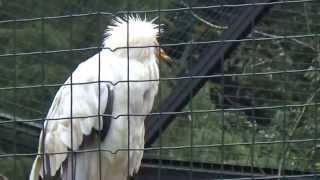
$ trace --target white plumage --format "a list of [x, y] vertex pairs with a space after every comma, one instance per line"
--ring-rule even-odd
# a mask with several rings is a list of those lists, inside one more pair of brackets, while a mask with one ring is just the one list
[[[152, 21], [142, 20], [138, 17], [128, 17], [128, 22], [119, 18], [115, 19], [112, 26], [108, 27], [104, 41], [104, 49], [97, 54], [80, 64], [72, 74], [72, 79], [68, 78], [64, 86], [60, 87], [47, 114], [44, 131], [40, 133], [38, 153], [50, 153], [44, 158], [38, 155], [33, 164], [29, 180], [37, 180], [39, 176], [43, 177], [45, 172], [51, 176], [55, 176], [60, 169], [61, 180], [71, 179], [71, 166], [77, 180], [98, 180], [101, 173], [101, 180], [125, 180], [128, 175], [128, 151], [117, 151], [128, 148], [128, 116], [118, 116], [128, 114], [128, 103], [129, 103], [129, 114], [147, 114], [151, 111], [154, 100], [158, 90], [158, 81], [145, 81], [159, 79], [158, 61], [169, 59], [163, 50], [153, 46], [157, 45], [158, 27]], [[101, 143], [101, 148], [107, 150], [101, 152], [101, 158], [97, 151], [75, 153], [72, 159], [70, 154], [63, 153], [73, 148], [75, 150], [82, 150], [97, 149], [99, 136], [92, 129], [99, 131], [102, 127], [103, 119], [97, 117], [98, 113], [103, 114], [108, 101], [108, 86], [113, 88], [113, 116], [118, 118], [112, 120], [106, 137]], [[144, 145], [144, 122], [145, 116], [130, 116], [130, 140], [130, 149], [142, 149]], [[129, 177], [138, 171], [144, 151], [130, 151], [129, 162]], [[127, 44], [131, 46], [152, 46], [154, 47], [129, 48], [129, 61]], [[98, 83], [99, 79], [99, 62], [100, 64], [100, 93]], [[129, 89], [128, 93], [128, 63], [129, 67]], [[71, 141], [71, 130], [73, 135]]]

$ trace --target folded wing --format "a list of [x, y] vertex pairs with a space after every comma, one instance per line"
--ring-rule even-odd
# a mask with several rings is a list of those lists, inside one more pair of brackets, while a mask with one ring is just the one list
[[43, 177], [43, 172], [52, 176], [54, 176], [59, 168], [60, 168], [64, 160], [66, 160], [68, 154], [66, 152], [69, 150], [78, 150], [83, 141], [83, 137], [91, 134], [92, 130], [94, 129], [99, 131], [105, 128], [102, 132], [105, 137], [108, 127], [108, 125], [102, 121], [102, 117], [98, 117], [99, 113], [101, 116], [107, 108], [107, 112], [112, 111], [112, 107], [107, 107], [107, 106], [112, 106], [112, 98], [108, 104], [108, 97], [110, 100], [110, 89], [113, 87], [108, 83], [100, 83], [100, 84], [92, 82], [73, 84], [71, 86], [71, 81], [69, 77], [64, 86], [59, 89], [49, 110], [44, 126], [44, 128], [40, 135], [38, 153], [48, 153], [43, 160], [42, 156], [37, 156], [30, 175], [30, 180], [38, 179], [39, 174]]

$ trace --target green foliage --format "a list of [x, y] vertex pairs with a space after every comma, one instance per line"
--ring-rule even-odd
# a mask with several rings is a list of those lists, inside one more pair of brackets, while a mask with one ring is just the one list
[[2, 158], [0, 161], [1, 172], [0, 175], [3, 175], [9, 179], [26, 179], [28, 176], [32, 162], [32, 159], [30, 158]]
[[[285, 169], [312, 170], [320, 172], [320, 166], [318, 118], [319, 105], [288, 107], [284, 105], [297, 105], [310, 104], [319, 102], [320, 76], [318, 69], [320, 64], [319, 51], [319, 38], [291, 38], [263, 41], [250, 41], [241, 43], [240, 47], [223, 63], [224, 74], [248, 74], [240, 76], [229, 76], [222, 79], [211, 78], [183, 110], [195, 113], [180, 114], [154, 145], [165, 147], [160, 151], [147, 152], [145, 156], [179, 160], [222, 163], [239, 165], [276, 168], [280, 171]], [[52, 51], [74, 48], [97, 47], [101, 44], [104, 29], [113, 16], [93, 14], [98, 11], [115, 13], [127, 10], [143, 10], [158, 9], [158, 1], [137, 0], [127, 1], [111, 0], [105, 1], [99, 0], [91, 1], [83, 0], [61, 1], [6, 1], [0, 0], [0, 20], [40, 17], [47, 17], [83, 13], [93, 13], [92, 15], [57, 19], [48, 19], [35, 21], [2, 23], [0, 27], [0, 55], [9, 54], [0, 58], [0, 111], [28, 119], [44, 117], [58, 88], [79, 63], [96, 53], [98, 49], [83, 51], [64, 52], [43, 54], [39, 53], [16, 56], [13, 53]], [[203, 42], [216, 40], [234, 16], [234, 8], [211, 8], [213, 9], [161, 13], [160, 20], [165, 30], [161, 37], [161, 43]], [[318, 14], [319, 5], [305, 3], [280, 6], [273, 9], [254, 30], [250, 36], [254, 38], [273, 38], [290, 35], [315, 34], [320, 32], [320, 21]], [[160, 65], [162, 78], [176, 77], [189, 72], [192, 67], [201, 60], [201, 56], [211, 44], [194, 44], [164, 47], [173, 59], [173, 66]], [[0, 174], [5, 175], [12, 179], [26, 179], [33, 158], [0, 158]], [[187, 1], [161, 0], [161, 8], [185, 7], [189, 5], [203, 6], [227, 2], [225, 1], [191, 0]], [[162, 81], [155, 111], [159, 105], [180, 83], [176, 80]], [[12, 148], [7, 149], [2, 141], [0, 151], [4, 153], [13, 152]], [[151, 18], [158, 16], [158, 12], [139, 14]], [[308, 71], [289, 73], [282, 72], [299, 69]], [[52, 87], [36, 87], [43, 84], [58, 84]], [[290, 140], [307, 140], [311, 141], [289, 143]], [[28, 88], [16, 89], [9, 88], [15, 86]], [[267, 107], [256, 111], [256, 107]], [[0, 132], [0, 138], [7, 135]], [[263, 75], [254, 73], [267, 73]]]
[[[202, 112], [191, 115], [178, 116], [154, 146], [163, 148], [158, 152], [147, 154], [153, 157], [221, 163], [250, 166], [275, 168], [281, 173], [284, 169], [307, 170], [319, 170], [318, 164], [320, 157], [318, 146], [318, 121], [317, 114], [320, 109], [315, 103], [319, 103], [319, 38], [299, 38], [277, 39], [283, 35], [287, 36], [294, 35], [314, 35], [320, 31], [319, 20], [315, 15], [317, 7], [310, 4], [303, 5], [290, 5], [283, 7], [277, 7], [255, 28], [250, 37], [257, 38], [275, 38], [275, 40], [253, 41], [243, 42], [239, 47], [224, 64], [224, 74], [248, 74], [240, 76], [235, 75], [226, 77], [222, 80], [211, 79], [193, 99], [184, 110]], [[168, 17], [170, 29], [174, 29], [167, 38], [174, 42], [203, 41], [215, 40], [225, 25], [223, 21], [219, 22], [211, 18], [216, 10], [200, 11], [193, 10], [194, 16], [189, 12], [180, 16], [173, 15]], [[206, 47], [198, 45], [189, 49], [185, 47], [175, 47], [169, 50], [180, 60], [176, 65], [188, 73], [188, 68], [201, 59], [198, 58]], [[187, 31], [181, 39], [177, 34]], [[301, 72], [285, 73], [293, 70], [302, 70]], [[248, 108], [241, 110], [230, 110], [238, 108]], [[285, 105], [299, 105], [295, 107], [289, 107]], [[189, 53], [185, 60], [184, 53]], [[206, 110], [215, 110], [207, 113]], [[201, 6], [200, 1], [196, 5]], [[286, 7], [291, 11], [285, 11]]]

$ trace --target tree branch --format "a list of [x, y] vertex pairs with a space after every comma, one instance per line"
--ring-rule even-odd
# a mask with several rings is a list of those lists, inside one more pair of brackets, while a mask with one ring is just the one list
[[[288, 140], [291, 140], [293, 136], [298, 128], [301, 122], [303, 117], [306, 110], [306, 106], [304, 106], [302, 110], [297, 117], [295, 121], [295, 124], [292, 130], [289, 134], [288, 136]], [[278, 176], [281, 176], [282, 171], [283, 167], [284, 161], [289, 155], [289, 146], [287, 142], [285, 145], [284, 152], [284, 154], [281, 159], [278, 168]], [[306, 104], [307, 104], [311, 103], [316, 95], [317, 95], [320, 90], [320, 88], [318, 88], [309, 98], [306, 102]]]
[[[190, 12], [192, 16], [198, 20], [214, 29], [223, 30], [228, 29], [228, 26], [222, 26], [214, 24], [210, 22], [204, 18], [197, 14], [183, 1], [182, 0], [182, 4], [186, 7], [188, 7], [190, 8]], [[254, 30], [253, 33], [261, 35], [265, 37], [274, 38], [281, 38], [284, 36], [281, 36], [264, 32], [256, 30]], [[315, 51], [317, 50], [312, 46], [309, 44], [295, 38], [290, 38], [290, 40], [302, 46], [306, 47]]]

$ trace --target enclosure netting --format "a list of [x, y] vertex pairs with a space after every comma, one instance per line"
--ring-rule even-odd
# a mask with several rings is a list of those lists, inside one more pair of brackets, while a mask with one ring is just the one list
[[[315, 0], [296, 0], [266, 1], [244, 0], [190, 0], [140, 1], [109, 2], [97, 1], [92, 2], [71, 0], [64, 2], [6, 2], [0, 1], [0, 36], [0, 175], [0, 179], [27, 179], [37, 148], [38, 136], [45, 116], [57, 90], [78, 64], [99, 51], [104, 30], [113, 17], [136, 13], [149, 19], [157, 17], [164, 30], [160, 37], [162, 46], [172, 58], [171, 66], [160, 64], [161, 75], [159, 91], [154, 107], [153, 113], [172, 113], [177, 115], [168, 127], [160, 130], [160, 134], [151, 146], [145, 148], [144, 159], [156, 162], [154, 167], [158, 170], [154, 178], [165, 179], [162, 170], [165, 166], [189, 168], [183, 178], [192, 178], [194, 170], [206, 172], [215, 171], [219, 179], [231, 179], [248, 178], [252, 179], [303, 178], [309, 177], [317, 179], [320, 170], [319, 137], [319, 124], [320, 58], [320, 3]], [[158, 107], [176, 90], [181, 79], [203, 78], [207, 80], [194, 97], [190, 96], [187, 104], [177, 112], [159, 112]], [[239, 39], [221, 39], [220, 35], [232, 25], [248, 7], [268, 6], [273, 8], [256, 24], [252, 21], [252, 31], [246, 37]], [[214, 72], [200, 77], [195, 77], [190, 73], [214, 45], [224, 46], [231, 43], [239, 43], [239, 47], [235, 48], [230, 55], [221, 58], [221, 62]]]

